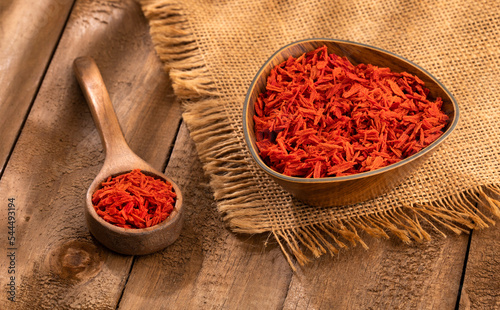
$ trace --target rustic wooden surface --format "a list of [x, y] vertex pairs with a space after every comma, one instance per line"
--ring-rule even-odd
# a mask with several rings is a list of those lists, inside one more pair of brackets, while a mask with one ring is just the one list
[[[382, 240], [366, 237], [367, 250], [360, 246], [343, 250], [334, 257], [324, 256], [293, 273], [275, 241], [267, 235], [250, 236], [233, 234], [224, 227], [190, 136], [181, 119], [181, 106], [173, 94], [170, 82], [154, 52], [145, 19], [135, 1], [44, 0], [40, 1], [10, 1], [0, 3], [0, 82], [0, 127], [2, 135], [0, 153], [3, 168], [0, 177], [0, 234], [2, 242], [0, 259], [1, 309], [394, 309], [500, 309], [500, 227], [495, 227], [468, 235], [449, 235], [446, 239], [434, 232], [432, 241], [424, 244], [405, 245], [396, 240]], [[89, 233], [84, 222], [85, 191], [103, 164], [103, 149], [89, 110], [71, 68], [73, 60], [80, 55], [93, 56], [100, 68], [127, 141], [137, 154], [177, 182], [183, 191], [186, 210], [185, 225], [178, 240], [168, 248], [155, 254], [135, 257], [115, 254], [99, 244]], [[15, 198], [15, 250], [9, 250], [7, 222], [8, 198]], [[10, 252], [15, 252], [15, 303], [8, 300]]]
[[17, 1], [1, 1], [0, 6], [0, 86], [0, 113], [1, 117], [0, 128], [2, 135], [0, 142], [0, 172], [1, 172], [33, 100], [45, 71], [49, 64], [68, 15], [74, 1], [48, 0], [42, 0], [34, 2], [30, 0], [19, 0]]

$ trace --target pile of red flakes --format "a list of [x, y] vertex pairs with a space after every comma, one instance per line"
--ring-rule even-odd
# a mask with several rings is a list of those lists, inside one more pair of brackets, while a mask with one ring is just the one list
[[175, 193], [171, 184], [162, 180], [144, 174], [138, 168], [128, 173], [122, 174], [115, 177], [109, 177], [92, 196], [92, 202], [96, 213], [106, 221], [119, 227], [130, 228], [144, 228], [153, 226], [158, 224], [165, 220], [171, 213], [174, 207], [177, 195]]
[[255, 104], [254, 129], [259, 155], [270, 168], [284, 175], [309, 178], [344, 176], [374, 170], [397, 162], [420, 151], [441, 136], [448, 119], [441, 109], [443, 99], [427, 100], [429, 91], [418, 77], [405, 72], [396, 73], [387, 68], [382, 68], [369, 64], [352, 65], [345, 57], [327, 53], [327, 47], [323, 46], [311, 52], [306, 53], [297, 58], [292, 57], [272, 69], [267, 81], [266, 90], [260, 94]]

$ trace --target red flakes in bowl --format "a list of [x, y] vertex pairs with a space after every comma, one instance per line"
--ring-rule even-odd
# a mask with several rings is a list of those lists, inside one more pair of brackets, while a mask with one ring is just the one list
[[442, 98], [431, 100], [427, 98], [429, 91], [418, 77], [405, 72], [396, 73], [387, 68], [382, 68], [369, 64], [353, 65], [344, 57], [328, 53], [325, 46], [296, 58], [291, 58], [272, 69], [267, 81], [266, 91], [260, 94], [255, 104], [254, 128], [259, 155], [270, 168], [285, 175], [308, 178], [317, 178], [343, 176], [374, 170], [400, 161], [420, 151], [441, 136], [449, 117], [441, 110]]

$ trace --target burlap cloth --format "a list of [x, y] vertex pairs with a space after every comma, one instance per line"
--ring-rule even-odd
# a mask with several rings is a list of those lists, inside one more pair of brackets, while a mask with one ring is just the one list
[[[421, 227], [424, 222], [433, 229], [459, 231], [490, 226], [496, 216], [500, 216], [500, 203], [494, 197], [500, 190], [500, 90], [500, 1], [439, 0], [389, 1], [358, 0], [340, 1], [275, 1], [143, 0], [141, 6], [150, 23], [151, 33], [156, 50], [172, 80], [175, 93], [183, 101], [185, 110], [183, 117], [196, 144], [199, 156], [210, 179], [219, 210], [228, 226], [233, 232], [254, 234], [267, 232], [273, 234], [291, 264], [302, 264], [324, 253], [335, 253], [349, 241], [363, 243], [357, 232], [363, 230], [375, 236], [386, 237], [392, 233], [406, 242], [429, 239], [429, 234]], [[338, 208], [321, 208], [304, 205], [292, 198], [255, 166], [245, 145], [242, 128], [242, 106], [247, 89], [259, 68], [279, 48], [292, 42], [310, 38], [334, 38], [362, 43], [388, 50], [418, 64], [439, 79], [458, 100], [461, 114], [458, 128], [432, 158], [403, 184], [385, 195], [364, 203]]]

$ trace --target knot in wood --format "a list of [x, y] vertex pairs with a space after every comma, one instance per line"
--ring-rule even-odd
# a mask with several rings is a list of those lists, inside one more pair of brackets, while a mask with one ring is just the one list
[[61, 278], [65, 279], [81, 281], [94, 277], [100, 270], [104, 259], [101, 250], [93, 244], [86, 242], [75, 240], [73, 240], [62, 245], [54, 251], [51, 257], [51, 270]]

